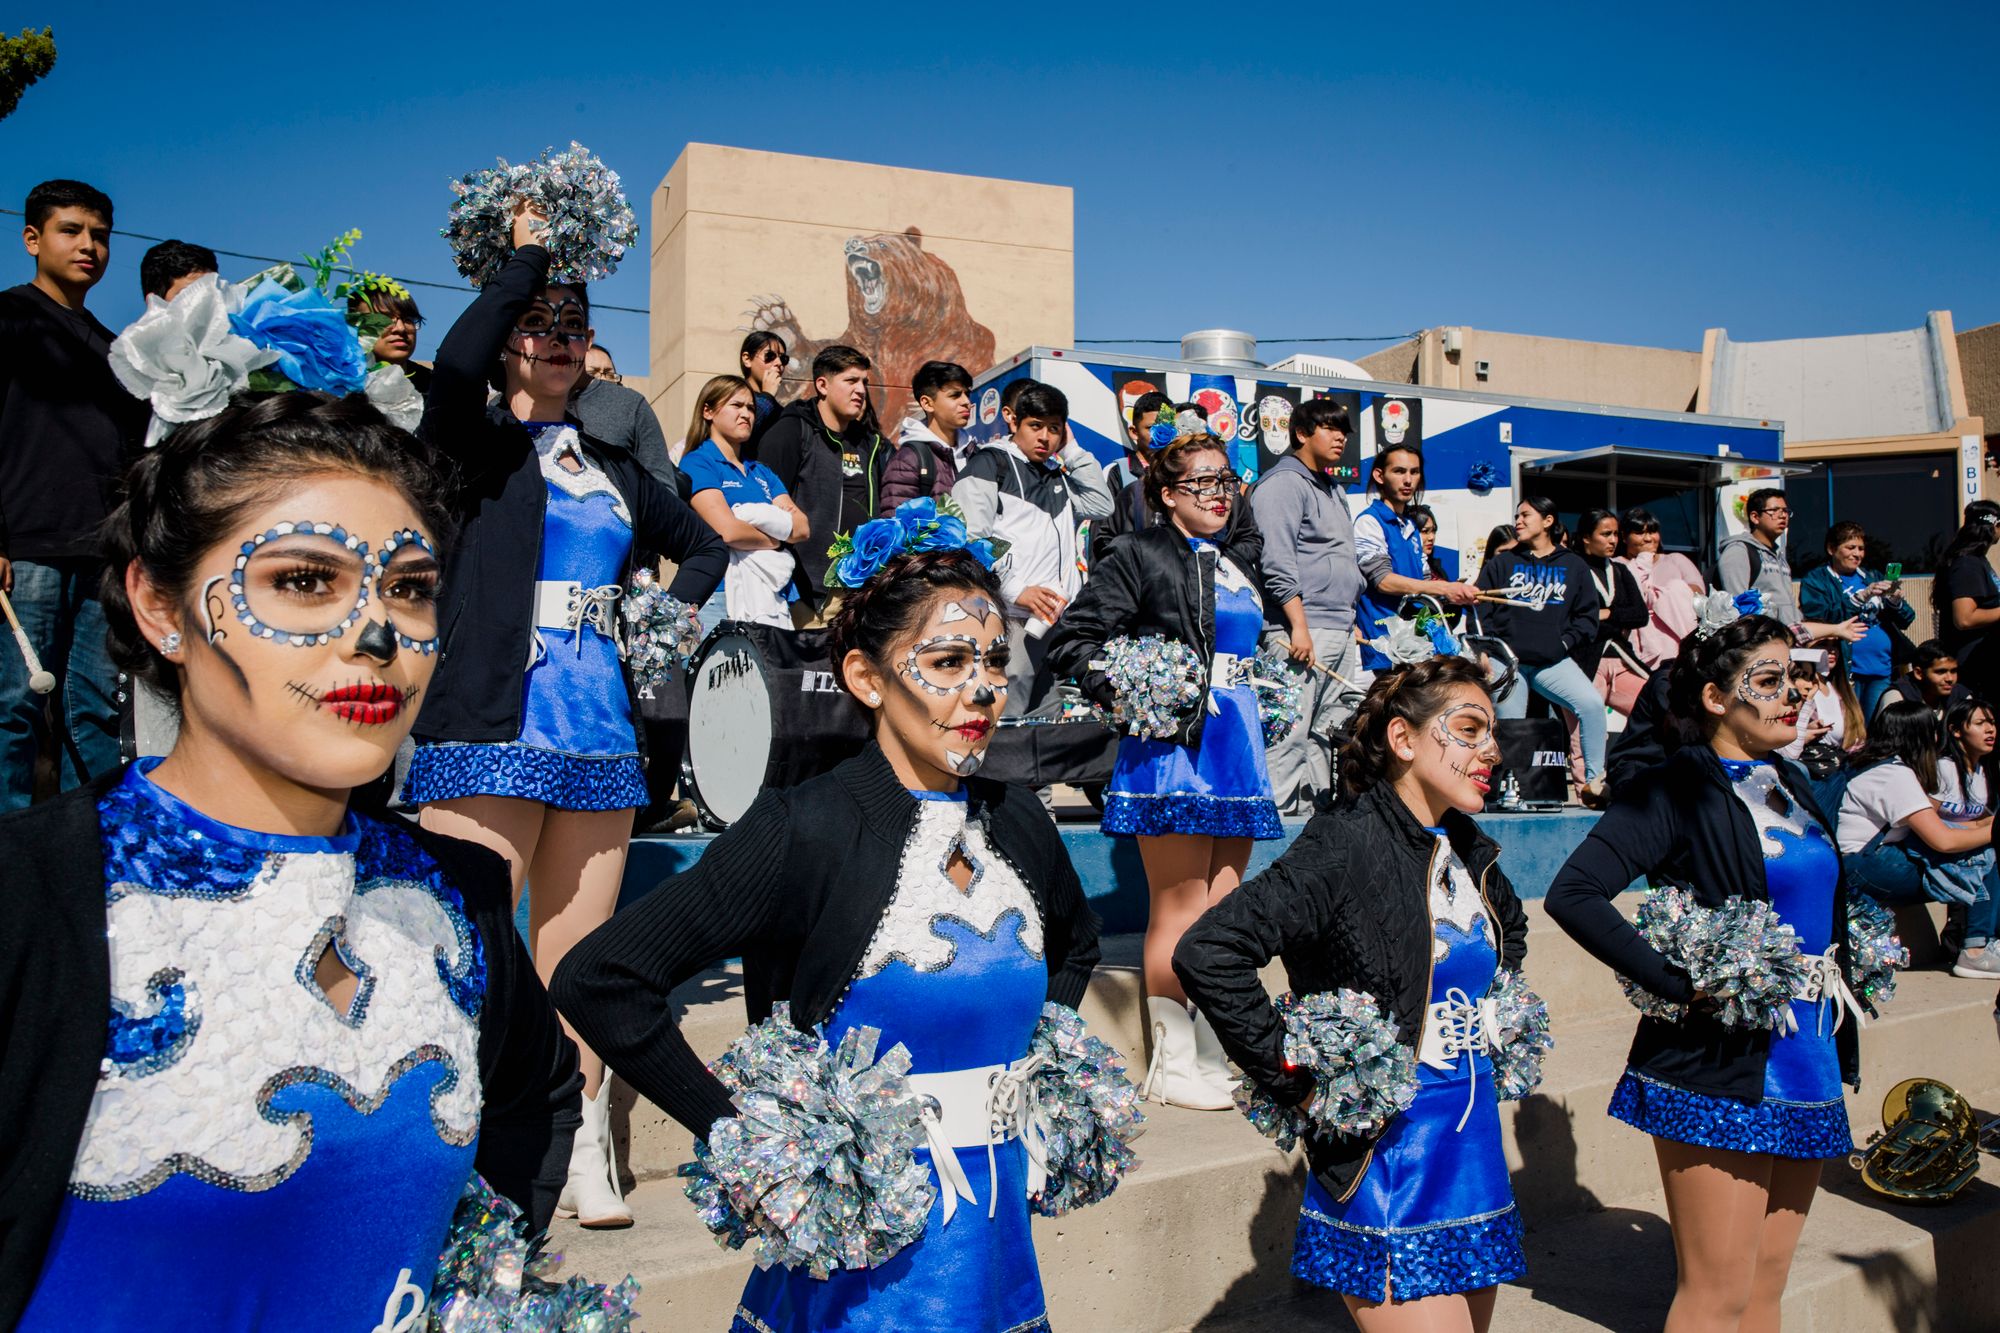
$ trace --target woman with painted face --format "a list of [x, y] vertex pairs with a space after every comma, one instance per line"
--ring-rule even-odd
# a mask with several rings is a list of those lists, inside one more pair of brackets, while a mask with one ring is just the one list
[[1234, 1078], [1208, 1019], [1191, 1010], [1171, 962], [1175, 945], [1191, 922], [1240, 883], [1254, 840], [1283, 836], [1266, 764], [1257, 700], [1247, 678], [1262, 627], [1261, 541], [1222, 442], [1204, 429], [1160, 449], [1143, 477], [1149, 504], [1163, 520], [1114, 543], [1056, 627], [1047, 655], [1051, 665], [1107, 707], [1116, 695], [1096, 661], [1114, 636], [1159, 636], [1191, 646], [1208, 667], [1197, 701], [1172, 739], [1124, 738], [1104, 798], [1103, 832], [1137, 836], [1152, 901], [1143, 953], [1148, 1018], [1153, 1044], [1146, 1086], [1166, 1102], [1194, 1109], [1227, 1110], [1233, 1106]]
[[[635, 549], [657, 552], [680, 563], [670, 594], [698, 607], [715, 588], [727, 564], [723, 542], [628, 450], [580, 431], [569, 408], [591, 339], [585, 288], [546, 281], [550, 253], [535, 241], [536, 219], [524, 209], [515, 219], [514, 255], [467, 309], [440, 345], [420, 434], [456, 463], [454, 505], [464, 532], [459, 559], [441, 597], [438, 677], [420, 724], [403, 794], [430, 829], [492, 848], [508, 860], [516, 899], [532, 879], [528, 921], [536, 965], [545, 981], [569, 946], [612, 915], [636, 809], [648, 803], [631, 684], [619, 651], [620, 601], [631, 577]], [[584, 1051], [585, 1114], [560, 1212], [589, 1226], [630, 1225], [613, 1166], [601, 1060]]]
[[476, 1169], [542, 1228], [552, 1214], [579, 1111], [576, 1059], [513, 925], [506, 865], [490, 851], [350, 808], [350, 793], [388, 769], [437, 676], [439, 562], [452, 528], [445, 491], [419, 444], [362, 401], [302, 393], [253, 396], [176, 432], [137, 463], [104, 533], [109, 563], [103, 590], [113, 658], [177, 704], [180, 731], [170, 751], [1, 822], [1, 1016], [9, 1047], [0, 1086], [9, 1128], [0, 1138], [0, 1326], [33, 1330], [366, 1328], [422, 1302], [461, 1192]]
[[1487, 632], [1507, 643], [1519, 659], [1519, 676], [1497, 703], [1500, 718], [1525, 718], [1530, 689], [1569, 711], [1577, 718], [1586, 776], [1581, 796], [1585, 804], [1601, 809], [1605, 785], [1606, 722], [1604, 701], [1576, 658], [1598, 640], [1602, 604], [1584, 560], [1558, 543], [1560, 528], [1553, 500], [1530, 495], [1515, 510], [1517, 545], [1484, 562], [1476, 582], [1478, 588], [1504, 597], [1479, 604], [1478, 617]]
[[[1595, 956], [1649, 993], [1689, 1008], [1679, 1021], [1642, 1016], [1609, 1114], [1652, 1136], [1673, 1225], [1678, 1278], [1667, 1330], [1775, 1328], [1789, 1267], [1825, 1161], [1853, 1151], [1841, 1083], [1859, 1084], [1857, 1005], [1849, 988], [1848, 889], [1829, 816], [1819, 807], [1805, 771], [1776, 754], [1795, 734], [1803, 695], [1788, 676], [1792, 636], [1785, 624], [1754, 613], [1734, 620], [1705, 608], [1703, 625], [1685, 639], [1670, 678], [1671, 708], [1686, 742], [1672, 757], [1619, 788], [1613, 803], [1552, 882], [1546, 906], [1557, 923]], [[1812, 962], [1811, 983], [1791, 1005], [1794, 1030], [1783, 1034], [1726, 1025], [1679, 965], [1651, 946], [1613, 902], [1635, 880], [1682, 888], [1703, 908], [1720, 908], [1736, 897], [1765, 902], [1798, 934], [1800, 951]]]
[[[893, 553], [871, 573], [863, 561], [835, 566], [857, 577], [830, 629], [841, 682], [871, 722], [872, 740], [860, 755], [792, 789], [766, 789], [689, 871], [664, 882], [578, 945], [557, 970], [554, 987], [560, 1009], [642, 1094], [711, 1145], [738, 1108], [677, 1027], [670, 992], [698, 972], [736, 955], [767, 975], [799, 1032], [821, 1031], [831, 1045], [856, 1026], [880, 1031], [879, 1051], [900, 1043], [910, 1053], [915, 1091], [934, 1098], [949, 1160], [920, 1149], [939, 1189], [920, 1237], [886, 1263], [822, 1277], [778, 1264], [752, 1274], [731, 1328], [744, 1333], [928, 1329], [987, 1331], [1046, 1328], [1046, 1312], [1029, 1229], [1025, 1154], [1016, 1123], [993, 1109], [1001, 1072], [1024, 1057], [1046, 1000], [1074, 1008], [1098, 959], [1097, 925], [1054, 825], [1032, 791], [975, 777], [1005, 703], [1008, 645], [1000, 585], [968, 549], [912, 550], [893, 516], [862, 525], [854, 545], [880, 559], [882, 533]], [[988, 1127], [1007, 1123], [990, 1151]]]
[[1498, 859], [1499, 847], [1475, 825], [1500, 758], [1484, 676], [1466, 659], [1444, 656], [1379, 674], [1356, 715], [1339, 771], [1352, 799], [1316, 816], [1273, 866], [1201, 916], [1173, 954], [1175, 970], [1246, 1074], [1281, 1106], [1303, 1105], [1313, 1091], [1311, 1076], [1286, 1061], [1284, 1027], [1258, 972], [1281, 957], [1295, 995], [1350, 990], [1372, 997], [1419, 1060], [1415, 1102], [1372, 1135], [1306, 1137], [1309, 1174], [1292, 1263], [1295, 1276], [1341, 1292], [1362, 1333], [1384, 1330], [1485, 1330], [1492, 1316], [1496, 1284], [1520, 1278], [1527, 1268], [1504, 1152], [1482, 1004], [1505, 970], [1519, 973], [1527, 948], [1527, 920]]

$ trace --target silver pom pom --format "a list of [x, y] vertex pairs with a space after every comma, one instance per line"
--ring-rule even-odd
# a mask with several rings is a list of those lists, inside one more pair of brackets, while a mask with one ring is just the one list
[[1894, 998], [1897, 970], [1910, 966], [1910, 952], [1895, 932], [1895, 923], [1891, 914], [1875, 900], [1857, 893], [1850, 897], [1848, 913], [1850, 967], [1855, 994], [1872, 1003], [1886, 1003]]
[[624, 648], [634, 684], [642, 694], [650, 694], [653, 688], [666, 682], [676, 668], [686, 664], [698, 649], [704, 633], [695, 608], [671, 596], [658, 582], [652, 570], [643, 567], [635, 572], [631, 583], [621, 601], [620, 614], [624, 624]]
[[1171, 739], [1198, 705], [1207, 668], [1190, 645], [1155, 635], [1113, 638], [1104, 645], [1102, 657], [1091, 661], [1092, 667], [1103, 672], [1117, 694], [1116, 706], [1107, 713], [1098, 710], [1108, 723], [1139, 739]]
[[[1810, 966], [1799, 951], [1797, 934], [1768, 903], [1735, 897], [1718, 909], [1701, 908], [1687, 891], [1669, 886], [1650, 889], [1634, 921], [1646, 942], [1685, 970], [1692, 985], [1712, 1002], [1717, 1020], [1727, 1026], [1756, 1030], [1781, 1030], [1789, 1019], [1791, 1002], [1807, 980]], [[1621, 976], [1628, 999], [1643, 1013], [1677, 1023], [1687, 1014], [1688, 1006], [1663, 999]]]
[[1139, 1161], [1129, 1145], [1143, 1132], [1144, 1120], [1136, 1087], [1129, 1081], [1121, 1054], [1088, 1032], [1075, 1010], [1051, 1001], [1045, 1005], [1030, 1047], [1030, 1057], [1042, 1057], [1029, 1088], [1031, 1153], [1039, 1156], [1047, 1178], [1041, 1189], [1031, 1195], [1030, 1206], [1039, 1215], [1055, 1217], [1108, 1197]]
[[1529, 988], [1520, 973], [1502, 968], [1489, 994], [1495, 1003], [1493, 1024], [1488, 1033], [1496, 1094], [1500, 1100], [1520, 1100], [1533, 1091], [1541, 1083], [1543, 1057], [1554, 1045], [1546, 1003]]
[[1274, 1002], [1286, 1029], [1283, 1054], [1288, 1065], [1312, 1075], [1313, 1092], [1305, 1112], [1278, 1103], [1246, 1076], [1238, 1085], [1236, 1104], [1258, 1130], [1287, 1150], [1311, 1127], [1336, 1136], [1370, 1136], [1413, 1103], [1418, 1087], [1415, 1051], [1398, 1040], [1395, 1024], [1368, 995], [1346, 989], [1297, 997], [1288, 993]]
[[432, 1333], [623, 1333], [634, 1326], [639, 1285], [631, 1276], [609, 1288], [575, 1276], [559, 1282], [554, 1278], [563, 1256], [539, 1251], [524, 1234], [528, 1225], [520, 1209], [474, 1174], [460, 1198], [431, 1289], [427, 1329]]
[[496, 166], [467, 174], [451, 186], [456, 197], [443, 235], [451, 245], [459, 272], [477, 287], [492, 279], [511, 256], [514, 204], [523, 198], [539, 208], [548, 220], [540, 238], [550, 253], [550, 283], [593, 282], [609, 276], [638, 237], [636, 218], [617, 174], [575, 141], [566, 152], [545, 151], [536, 161], [515, 165], [498, 158]]

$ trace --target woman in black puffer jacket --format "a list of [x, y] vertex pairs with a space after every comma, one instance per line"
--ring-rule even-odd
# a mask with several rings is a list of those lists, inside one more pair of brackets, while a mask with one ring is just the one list
[[1438, 1326], [1486, 1328], [1497, 1284], [1525, 1273], [1519, 1223], [1507, 1174], [1481, 1003], [1504, 971], [1519, 971], [1526, 952], [1526, 920], [1512, 886], [1497, 865], [1498, 846], [1467, 817], [1482, 808], [1498, 753], [1492, 704], [1479, 669], [1461, 658], [1439, 658], [1380, 674], [1358, 712], [1339, 769], [1354, 799], [1317, 816], [1277, 863], [1205, 914], [1184, 936], [1173, 958], [1177, 974], [1252, 1082], [1282, 1106], [1302, 1105], [1313, 1092], [1313, 1078], [1284, 1059], [1285, 1028], [1259, 977], [1259, 968], [1281, 956], [1295, 995], [1352, 990], [1371, 997], [1419, 1057], [1416, 1100], [1372, 1136], [1308, 1135], [1309, 1180], [1295, 1245], [1293, 1274], [1341, 1292], [1363, 1333], [1406, 1317], [1409, 1303], [1437, 1302]]

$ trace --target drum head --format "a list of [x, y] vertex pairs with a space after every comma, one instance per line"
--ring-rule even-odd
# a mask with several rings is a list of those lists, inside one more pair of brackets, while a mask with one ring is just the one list
[[713, 632], [698, 654], [691, 672], [688, 732], [683, 771], [689, 797], [710, 825], [732, 824], [750, 808], [763, 784], [771, 749], [773, 726], [772, 684], [768, 677], [768, 664], [755, 639], [730, 623]]

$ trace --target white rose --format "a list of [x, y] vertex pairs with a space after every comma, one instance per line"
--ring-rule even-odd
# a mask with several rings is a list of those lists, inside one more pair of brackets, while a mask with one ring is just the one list
[[152, 448], [175, 426], [214, 415], [227, 406], [230, 395], [246, 387], [251, 372], [278, 360], [278, 351], [261, 348], [231, 330], [229, 315], [242, 306], [242, 290], [212, 274], [205, 274], [182, 290], [171, 303], [149, 295], [146, 312], [112, 342], [108, 358], [114, 373], [127, 391], [151, 404], [152, 416], [145, 443]]
[[395, 426], [406, 431], [414, 431], [422, 418], [425, 404], [401, 366], [386, 363], [377, 366], [368, 376], [364, 388], [365, 397]]

